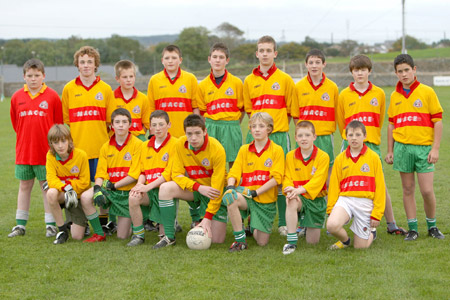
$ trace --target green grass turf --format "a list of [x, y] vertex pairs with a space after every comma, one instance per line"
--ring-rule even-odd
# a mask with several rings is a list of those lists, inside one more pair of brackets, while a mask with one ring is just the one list
[[[36, 183], [32, 195], [32, 202], [26, 236], [11, 239], [6, 236], [15, 224], [15, 216], [18, 180], [14, 179], [14, 150], [15, 136], [9, 121], [9, 98], [0, 103], [0, 183], [0, 193], [2, 200], [0, 207], [0, 299], [9, 299], [189, 299], [321, 299], [326, 298], [349, 299], [421, 299], [425, 298], [448, 299], [450, 259], [450, 213], [448, 197], [450, 190], [450, 178], [448, 170], [450, 163], [450, 122], [446, 112], [450, 111], [450, 88], [435, 88], [444, 109], [444, 130], [439, 159], [435, 174], [435, 189], [437, 197], [437, 223], [442, 232], [448, 236], [445, 240], [434, 240], [426, 236], [426, 224], [420, 194], [416, 188], [420, 237], [416, 242], [405, 243], [402, 237], [387, 235], [384, 219], [379, 228], [378, 238], [369, 250], [348, 249], [332, 252], [326, 248], [336, 241], [322, 232], [321, 241], [317, 246], [306, 245], [303, 239], [299, 239], [299, 249], [293, 254], [285, 256], [280, 252], [286, 240], [278, 235], [275, 228], [267, 247], [259, 247], [252, 238], [248, 238], [250, 250], [240, 253], [231, 254], [226, 251], [233, 240], [231, 227], [228, 223], [227, 238], [224, 244], [214, 245], [207, 251], [190, 251], [185, 244], [185, 236], [190, 223], [187, 205], [181, 202], [179, 219], [184, 229], [177, 237], [177, 246], [155, 252], [150, 247], [158, 240], [155, 233], [146, 233], [146, 244], [136, 248], [126, 248], [126, 242], [113, 237], [106, 242], [92, 245], [70, 240], [64, 245], [52, 245], [53, 239], [45, 238], [44, 214], [41, 195]], [[402, 203], [401, 185], [398, 173], [393, 171], [391, 166], [384, 165], [387, 184], [393, 200], [394, 211], [399, 225], [406, 227], [406, 221]], [[383, 128], [382, 153], [386, 154], [386, 123]], [[335, 135], [336, 154], [341, 144], [340, 136]], [[388, 99], [393, 88], [385, 88]]]

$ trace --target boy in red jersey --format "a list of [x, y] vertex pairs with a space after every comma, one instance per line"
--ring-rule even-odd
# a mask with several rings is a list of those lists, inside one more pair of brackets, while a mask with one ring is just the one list
[[[174, 239], [174, 219], [172, 219], [176, 214], [176, 204], [174, 200], [163, 201], [159, 199], [159, 187], [163, 183], [171, 180], [171, 163], [175, 155], [174, 151], [175, 145], [178, 139], [171, 136], [168, 132], [171, 125], [167, 112], [160, 110], [156, 110], [151, 113], [150, 120], [150, 124], [153, 135], [149, 141], [142, 144], [140, 164], [140, 168], [141, 174], [135, 187], [131, 188], [129, 200], [129, 206], [132, 223], [133, 236], [127, 246], [136, 246], [144, 243], [145, 240], [143, 220], [148, 217], [159, 224], [160, 236], [166, 235], [170, 238]], [[145, 210], [143, 207], [151, 208], [149, 216], [143, 216]]]
[[354, 119], [347, 126], [345, 130], [349, 145], [346, 150], [338, 155], [335, 161], [330, 179], [330, 183], [328, 191], [328, 197], [327, 214], [329, 214], [329, 218], [327, 222], [327, 230], [339, 240], [329, 248], [333, 250], [345, 248], [350, 245], [350, 239], [346, 231], [343, 226], [353, 220], [352, 224], [350, 228], [354, 233], [354, 248], [368, 248], [376, 237], [376, 229], [379, 225], [384, 212], [386, 202], [385, 197], [386, 193], [381, 161], [376, 153], [363, 143], [367, 135], [365, 127], [363, 123]]
[[386, 163], [393, 164], [393, 169], [400, 172], [403, 190], [403, 201], [408, 223], [409, 230], [405, 240], [414, 242], [418, 237], [418, 222], [416, 217], [415, 188], [415, 180], [414, 173], [416, 173], [420, 189], [424, 202], [428, 235], [434, 238], [441, 239], [445, 237], [436, 226], [436, 199], [433, 187], [434, 173], [434, 164], [438, 161], [440, 144], [443, 130], [442, 117], [443, 110], [433, 89], [417, 81], [416, 76], [416, 67], [411, 55], [403, 54], [396, 57], [394, 61], [395, 72], [399, 80], [395, 90], [391, 95], [390, 105], [388, 111], [389, 120], [388, 135], [388, 152], [385, 159]]
[[[256, 55], [259, 61], [259, 66], [253, 70], [252, 74], [248, 75], [245, 80], [243, 90], [245, 112], [250, 116], [257, 112], [266, 112], [272, 116], [274, 124], [273, 131], [269, 138], [282, 147], [285, 154], [290, 151], [289, 130], [289, 126], [292, 103], [297, 101], [297, 96], [294, 82], [290, 76], [277, 68], [274, 61], [277, 56], [277, 49], [275, 40], [269, 36], [263, 36], [258, 41]], [[279, 222], [278, 220], [278, 230], [281, 235], [287, 235], [287, 230], [285, 217], [286, 205], [285, 198], [280, 189], [277, 201]], [[249, 143], [254, 139], [249, 131], [245, 142]]]
[[[113, 94], [110, 86], [100, 79], [100, 76], [95, 75], [100, 65], [100, 54], [96, 49], [90, 46], [83, 46], [74, 55], [74, 65], [79, 69], [79, 76], [65, 85], [63, 90], [62, 99], [64, 123], [70, 127], [75, 147], [79, 148], [85, 151], [88, 156], [90, 172], [90, 180], [94, 183], [100, 148], [109, 139], [108, 128], [112, 111], [114, 110], [112, 104]], [[102, 209], [101, 221], [105, 231], [115, 230], [115, 225], [112, 223], [108, 224], [108, 212]]]
[[140, 154], [142, 142], [128, 131], [131, 126], [131, 114], [124, 108], [118, 108], [111, 114], [112, 127], [115, 133], [100, 149], [100, 154], [94, 187], [83, 193], [81, 197], [82, 206], [87, 218], [90, 222], [94, 229], [94, 235], [83, 242], [97, 242], [104, 241], [106, 237], [99, 223], [99, 216], [93, 204], [106, 208], [110, 207], [110, 212], [118, 216], [117, 231], [117, 237], [121, 239], [128, 239], [131, 233], [131, 222], [129, 210], [129, 192], [134, 185], [140, 174]]
[[[193, 203], [199, 207], [199, 214], [204, 217], [197, 226], [203, 227], [208, 236], [212, 238], [212, 243], [223, 243], [225, 239], [226, 231], [227, 214], [225, 206], [221, 206], [221, 198], [224, 186], [226, 169], [225, 151], [220, 142], [213, 138], [208, 136], [204, 120], [200, 115], [195, 114], [191, 114], [184, 120], [184, 128], [187, 136], [181, 137], [175, 145], [175, 156], [172, 165], [172, 181], [164, 183], [160, 186], [159, 197], [160, 206], [172, 203], [175, 197]], [[175, 237], [169, 237], [166, 231], [165, 236], [152, 248], [157, 249], [165, 247], [175, 244]], [[175, 216], [176, 212], [173, 210], [163, 218], [171, 218], [165, 226], [165, 231], [170, 224], [174, 224]]]
[[[16, 225], [12, 230], [8, 237], [20, 236], [25, 234], [25, 229], [29, 216], [29, 210], [31, 198], [31, 193], [34, 183], [35, 176], [39, 181], [41, 188], [45, 182], [46, 178], [45, 160], [49, 147], [46, 141], [47, 134], [52, 125], [62, 122], [62, 114], [61, 101], [57, 93], [43, 83], [45, 76], [44, 64], [39, 59], [31, 59], [24, 64], [23, 69], [25, 84], [23, 88], [14, 93], [11, 99], [10, 115], [13, 128], [16, 133], [16, 161], [15, 175], [20, 181], [18, 195], [16, 217]], [[55, 236], [57, 232], [54, 219], [48, 206], [46, 197], [45, 184], [42, 193], [44, 201], [46, 232], [47, 237]]]
[[287, 226], [288, 226], [287, 243], [283, 248], [283, 254], [288, 255], [295, 251], [297, 247], [298, 237], [296, 233], [298, 218], [300, 213], [300, 227], [307, 228], [306, 235], [306, 242], [310, 244], [317, 244], [320, 239], [320, 231], [325, 222], [327, 201], [325, 197], [327, 193], [327, 188], [326, 183], [328, 176], [328, 171], [330, 158], [326, 153], [313, 144], [316, 139], [315, 128], [311, 121], [301, 121], [296, 125], [295, 138], [299, 148], [288, 153], [286, 159], [285, 174], [283, 180], [283, 190], [286, 195], [287, 206], [286, 213]]
[[223, 197], [223, 202], [228, 208], [229, 217], [232, 224], [235, 241], [229, 248], [229, 252], [236, 252], [244, 250], [248, 248], [246, 237], [241, 217], [246, 218], [248, 214], [251, 214], [250, 229], [258, 245], [264, 246], [268, 243], [276, 213], [276, 202], [278, 191], [277, 186], [282, 183], [284, 172], [285, 161], [283, 149], [268, 138], [271, 133], [274, 125], [272, 117], [267, 113], [263, 112], [259, 112], [252, 115], [249, 121], [249, 125], [250, 131], [254, 139], [252, 143], [242, 146], [239, 151], [237, 158], [233, 166], [228, 175], [226, 192]]
[[147, 97], [135, 88], [136, 70], [134, 63], [128, 60], [122, 60], [117, 62], [114, 67], [116, 76], [116, 80], [120, 85], [114, 92], [113, 104], [112, 105], [114, 109], [122, 107], [127, 109], [130, 113], [132, 117], [132, 124], [130, 130], [131, 133], [143, 141], [146, 139], [145, 135], [149, 127], [150, 109]]
[[[46, 166], [48, 187], [47, 196], [49, 205], [56, 222], [59, 231], [53, 244], [61, 244], [66, 242], [69, 236], [69, 229], [73, 239], [81, 240], [84, 235], [87, 220], [78, 200], [79, 196], [90, 187], [89, 170], [88, 160], [86, 153], [82, 150], [74, 148], [73, 141], [68, 128], [61, 124], [56, 124], [48, 131], [48, 143], [50, 147], [50, 151], [48, 152]], [[65, 225], [61, 206], [65, 203], [66, 217], [72, 222]]]
[[180, 66], [182, 62], [182, 53], [178, 46], [174, 45], [169, 45], [163, 49], [161, 61], [164, 66], [164, 70], [159, 73], [152, 76], [149, 82], [148, 87], [147, 94], [150, 105], [150, 112], [157, 110], [163, 110], [168, 112], [172, 125], [169, 131], [171, 135], [178, 138], [184, 135], [183, 125], [183, 121], [189, 114], [194, 113], [200, 114], [195, 99], [197, 93], [198, 85], [196, 77], [192, 74], [181, 69]]
[[228, 72], [226, 66], [230, 60], [228, 47], [222, 43], [216, 43], [211, 47], [208, 61], [211, 66], [211, 74], [206, 77], [199, 85], [197, 97], [197, 102], [200, 112], [205, 118], [208, 134], [220, 141], [226, 152], [226, 160], [231, 168], [236, 157], [239, 149], [242, 145], [242, 133], [240, 123], [244, 114], [242, 114], [243, 108], [242, 81]]
[[[359, 120], [365, 125], [367, 133], [366, 141], [365, 139], [364, 144], [377, 153], [381, 159], [380, 145], [381, 139], [381, 128], [383, 124], [385, 116], [385, 94], [382, 89], [372, 84], [368, 79], [372, 69], [372, 63], [368, 57], [363, 55], [358, 55], [351, 58], [349, 68], [354, 80], [348, 87], [340, 92], [336, 113], [337, 122], [341, 131], [343, 141], [341, 151], [345, 151], [348, 145], [344, 128], [353, 120]], [[386, 198], [385, 215], [387, 226], [387, 232], [390, 234], [402, 235], [407, 234], [405, 230], [396, 224], [390, 195], [386, 187]]]

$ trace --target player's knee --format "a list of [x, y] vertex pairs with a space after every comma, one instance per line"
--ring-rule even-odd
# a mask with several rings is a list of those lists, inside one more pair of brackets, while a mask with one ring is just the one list
[[333, 234], [340, 230], [341, 226], [342, 228], [341, 224], [334, 219], [330, 218], [331, 219], [328, 219], [326, 227], [327, 227], [327, 231], [328, 231]]
[[87, 206], [92, 205], [93, 202], [92, 195], [89, 190], [81, 194], [80, 200], [82, 205], [83, 206]]
[[21, 180], [19, 185], [19, 189], [23, 191], [31, 191], [33, 187], [34, 183], [34, 182], [33, 178], [32, 180]]
[[129, 204], [130, 208], [132, 207], [134, 208], [140, 206], [142, 198], [143, 197], [131, 196], [130, 194], [129, 199]]
[[172, 182], [166, 182], [160, 185], [159, 194], [160, 199], [171, 199], [176, 191], [176, 189], [178, 186], [175, 182], [171, 181]]
[[72, 239], [77, 240], [82, 240], [84, 237], [84, 232], [74, 232], [76, 233], [72, 233]]
[[50, 188], [47, 192], [47, 200], [50, 205], [53, 205], [58, 203], [58, 198], [59, 192], [58, 190], [54, 188]]

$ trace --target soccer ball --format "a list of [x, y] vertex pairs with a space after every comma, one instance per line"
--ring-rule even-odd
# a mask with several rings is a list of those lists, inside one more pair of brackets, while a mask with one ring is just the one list
[[209, 249], [209, 248], [211, 244], [211, 240], [206, 233], [202, 227], [195, 227], [187, 233], [186, 240], [187, 247], [193, 250], [204, 250]]

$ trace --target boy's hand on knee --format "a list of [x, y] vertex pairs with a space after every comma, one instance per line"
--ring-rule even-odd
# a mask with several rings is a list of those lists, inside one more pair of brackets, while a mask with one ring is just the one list
[[227, 206], [232, 204], [233, 202], [237, 200], [237, 193], [235, 189], [228, 189], [224, 194], [222, 200], [223, 204]]
[[209, 198], [210, 199], [214, 199], [220, 196], [220, 191], [216, 189], [209, 186], [201, 185], [198, 190], [199, 193]]
[[94, 185], [94, 193], [93, 197], [94, 203], [95, 205], [101, 207], [106, 206], [107, 202], [106, 197], [103, 193], [100, 186], [98, 185]]
[[106, 178], [103, 182], [102, 187], [107, 190], [113, 191], [116, 190], [114, 183], [113, 183], [107, 179]]

